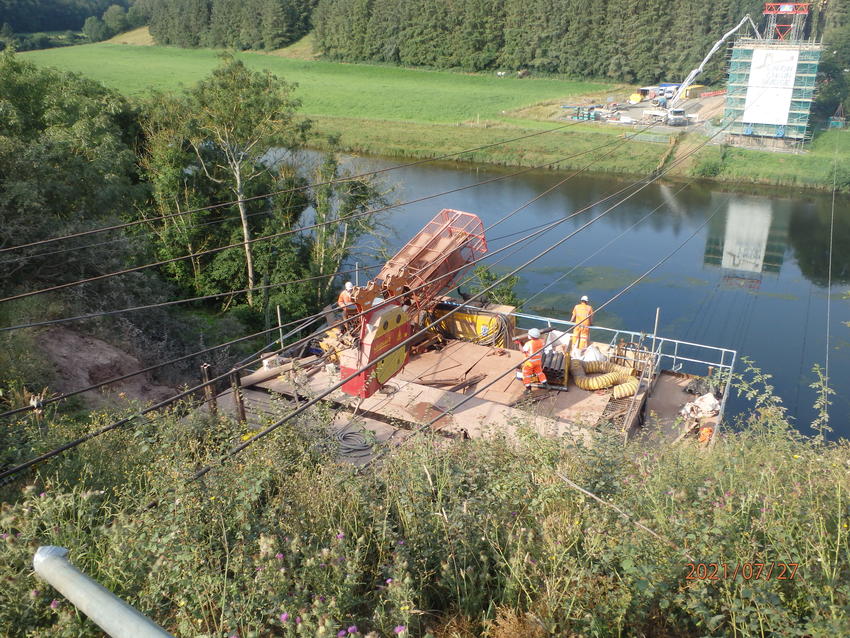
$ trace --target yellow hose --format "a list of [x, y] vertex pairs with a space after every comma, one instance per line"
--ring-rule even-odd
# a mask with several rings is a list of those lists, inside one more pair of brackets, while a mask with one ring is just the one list
[[630, 379], [613, 387], [612, 393], [613, 399], [621, 399], [636, 394], [639, 386], [639, 382], [637, 378], [631, 377]]
[[614, 398], [622, 398], [636, 392], [637, 388], [637, 382], [632, 384], [633, 377], [629, 368], [606, 361], [584, 362], [576, 360], [570, 362], [570, 372], [576, 385], [582, 390], [594, 391], [616, 386]]

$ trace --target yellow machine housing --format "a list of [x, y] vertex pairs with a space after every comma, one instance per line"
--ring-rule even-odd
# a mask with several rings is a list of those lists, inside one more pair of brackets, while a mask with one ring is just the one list
[[[512, 335], [516, 328], [516, 319], [511, 313], [515, 310], [514, 306], [494, 304], [489, 304], [481, 309], [469, 307], [450, 316], [439, 324], [440, 331], [450, 337], [463, 340], [477, 342], [498, 331], [501, 326], [499, 321], [504, 320], [509, 328], [509, 335], [501, 334], [493, 345], [504, 348], [508, 347]], [[439, 304], [434, 311], [434, 319], [439, 320], [454, 308], [454, 304]]]

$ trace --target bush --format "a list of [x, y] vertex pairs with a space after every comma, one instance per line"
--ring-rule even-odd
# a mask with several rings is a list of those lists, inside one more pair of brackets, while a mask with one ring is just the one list
[[[850, 448], [803, 437], [790, 426], [779, 403], [749, 381], [740, 390], [756, 397], [753, 413], [710, 451], [690, 444], [660, 448], [648, 442], [622, 447], [620, 433], [601, 430], [592, 448], [525, 432], [518, 442], [501, 439], [448, 442], [436, 436], [419, 436], [364, 473], [338, 464], [322, 430], [333, 414], [320, 408], [283, 427], [201, 481], [183, 480], [249, 433], [233, 422], [168, 413], [156, 422], [139, 422], [76, 448], [6, 490], [0, 525], [6, 549], [0, 556], [6, 583], [0, 590], [0, 621], [15, 636], [97, 636], [99, 632], [30, 572], [31, 555], [39, 544], [64, 545], [79, 567], [178, 635], [331, 636], [355, 626], [355, 636], [374, 630], [378, 635], [439, 636], [649, 635], [656, 636], [734, 635], [844, 635], [850, 621], [847, 486]], [[89, 423], [58, 420], [45, 430], [19, 422], [28, 457], [107, 421], [111, 416], [95, 415]], [[770, 578], [731, 577], [742, 565], [796, 563], [795, 571], [773, 566]], [[696, 564], [718, 564], [719, 578], [697, 578]], [[589, 497], [573, 485], [586, 488], [626, 514]]]

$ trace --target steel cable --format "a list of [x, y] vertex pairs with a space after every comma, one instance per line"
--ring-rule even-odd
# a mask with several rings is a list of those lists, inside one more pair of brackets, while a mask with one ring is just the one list
[[[288, 230], [244, 241], [236, 242], [227, 245], [138, 266], [61, 284], [34, 291], [17, 294], [0, 299], [0, 303], [64, 289], [74, 286], [92, 282], [198, 257], [216, 253], [233, 248], [237, 248], [310, 230], [327, 225], [341, 223], [408, 205], [418, 203], [517, 176], [530, 171], [546, 167], [614, 145], [621, 146], [652, 126], [651, 125], [630, 136], [617, 138], [602, 145], [578, 152], [538, 166], [526, 168], [509, 174], [495, 177], [468, 185], [406, 201], [352, 214], [341, 218]], [[586, 171], [596, 162], [611, 154], [606, 153], [572, 175], [574, 176]]]
[[560, 126], [472, 148], [393, 166], [331, 180], [291, 188], [272, 191], [260, 195], [219, 203], [204, 207], [200, 207], [176, 213], [84, 231], [59, 237], [46, 239], [10, 247], [0, 248], [0, 254], [10, 251], [98, 233], [121, 229], [145, 223], [162, 220], [239, 204], [245, 202], [253, 201], [277, 195], [301, 191], [320, 186], [342, 183], [391, 171], [441, 160], [549, 133], [565, 129], [578, 124], [578, 121]]

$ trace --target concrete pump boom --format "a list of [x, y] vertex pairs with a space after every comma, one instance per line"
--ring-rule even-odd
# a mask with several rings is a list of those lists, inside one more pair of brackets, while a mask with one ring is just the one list
[[670, 102], [670, 108], [674, 107], [684, 96], [687, 89], [696, 77], [703, 71], [704, 67], [710, 58], [714, 55], [724, 42], [748, 22], [752, 26], [757, 39], [762, 39], [756, 26], [749, 14], [746, 14], [736, 26], [725, 34], [713, 46], [697, 68], [693, 69], [680, 86]]

